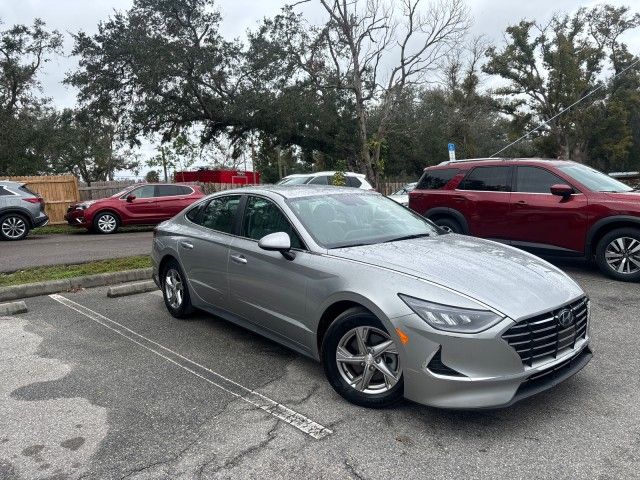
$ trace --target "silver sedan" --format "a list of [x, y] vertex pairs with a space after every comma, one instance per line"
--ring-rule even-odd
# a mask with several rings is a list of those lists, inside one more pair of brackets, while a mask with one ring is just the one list
[[589, 302], [581, 288], [559, 269], [531, 254], [497, 243], [455, 234], [444, 234], [429, 221], [377, 193], [346, 188], [266, 186], [219, 192], [200, 201], [156, 229], [153, 243], [154, 279], [163, 291], [166, 307], [173, 316], [182, 318], [198, 308], [235, 323], [322, 362], [330, 384], [343, 397], [356, 404], [371, 407], [389, 406], [403, 397], [428, 405], [450, 408], [478, 408], [506, 406], [557, 384], [583, 368], [592, 356], [589, 347]]

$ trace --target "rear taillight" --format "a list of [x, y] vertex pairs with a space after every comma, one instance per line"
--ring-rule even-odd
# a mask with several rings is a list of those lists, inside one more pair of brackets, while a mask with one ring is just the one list
[[23, 200], [33, 204], [38, 204], [36, 203], [44, 204], [44, 199], [39, 197], [32, 197], [30, 198], [23, 198]]

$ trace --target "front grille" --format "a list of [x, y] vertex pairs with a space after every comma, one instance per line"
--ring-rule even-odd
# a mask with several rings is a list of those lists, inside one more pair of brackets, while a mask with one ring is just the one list
[[[504, 333], [502, 337], [516, 350], [525, 365], [531, 366], [536, 362], [553, 359], [573, 348], [578, 340], [586, 337], [588, 317], [588, 299], [584, 297], [569, 305], [519, 322]], [[567, 308], [573, 313], [573, 321], [567, 326], [561, 326], [557, 316]]]

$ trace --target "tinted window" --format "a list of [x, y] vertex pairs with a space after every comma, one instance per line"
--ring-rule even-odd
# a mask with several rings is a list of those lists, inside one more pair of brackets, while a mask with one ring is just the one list
[[31, 190], [25, 185], [23, 185], [18, 188], [18, 190], [20, 190], [22, 192], [35, 197], [38, 197], [39, 195]]
[[550, 189], [552, 185], [559, 184], [566, 184], [567, 182], [545, 169], [534, 167], [517, 167], [517, 177], [516, 192], [532, 193], [546, 193], [550, 194]]
[[130, 195], [134, 195], [138, 198], [150, 198], [155, 197], [155, 185], [146, 185], [135, 189], [126, 194], [125, 193], [125, 197]]
[[464, 190], [493, 191], [506, 192], [510, 191], [510, 185], [511, 167], [477, 167], [470, 172], [461, 183], [458, 188]]
[[204, 207], [205, 203], [202, 203], [191, 209], [186, 213], [186, 217], [191, 221], [195, 223], [200, 223], [199, 218], [200, 214]]
[[221, 197], [212, 199], [207, 205], [203, 207], [201, 215], [198, 218], [198, 223], [205, 227], [218, 231], [226, 233], [232, 233], [235, 216], [241, 197], [238, 195]]
[[354, 176], [346, 176], [347, 181], [347, 185], [351, 187], [358, 188], [362, 185], [362, 183], [359, 178], [358, 178]]
[[425, 171], [418, 184], [417, 189], [425, 190], [431, 190], [443, 188], [459, 171], [456, 169], [442, 169], [438, 170], [429, 170]]
[[157, 188], [157, 192], [156, 196], [160, 197], [167, 196], [174, 196], [187, 195], [191, 193], [191, 188], [185, 186], [177, 185], [160, 185], [155, 188]]
[[326, 185], [331, 185], [332, 183], [329, 176], [319, 176], [311, 179], [312, 180], [307, 183], [311, 184]]
[[3, 186], [0, 186], [0, 196], [6, 196], [13, 195], [13, 193], [8, 190]]
[[272, 233], [280, 232], [284, 232], [288, 234], [290, 238], [292, 248], [304, 248], [301, 241], [290, 223], [278, 207], [274, 203], [269, 200], [259, 197], [249, 196], [247, 202], [243, 221], [242, 232], [242, 236], [255, 240], [259, 240], [263, 237]]

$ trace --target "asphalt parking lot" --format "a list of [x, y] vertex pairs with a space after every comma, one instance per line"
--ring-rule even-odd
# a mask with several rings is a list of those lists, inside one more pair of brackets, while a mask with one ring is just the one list
[[554, 389], [503, 410], [467, 412], [438, 410], [406, 402], [388, 410], [368, 410], [345, 403], [327, 384], [320, 365], [267, 340], [204, 313], [185, 322], [168, 316], [158, 292], [108, 300], [102, 288], [28, 300], [29, 313], [0, 320], [0, 479], [126, 478], [130, 479], [187, 478], [343, 478], [366, 479], [407, 478], [637, 478], [640, 465], [640, 371], [638, 319], [640, 284], [624, 284], [602, 278], [597, 272], [571, 265], [568, 272], [587, 290], [593, 301], [592, 336], [594, 359], [582, 372]]

